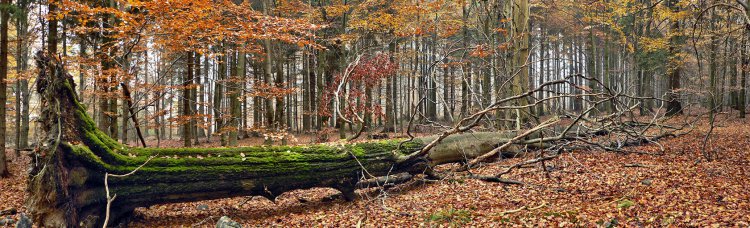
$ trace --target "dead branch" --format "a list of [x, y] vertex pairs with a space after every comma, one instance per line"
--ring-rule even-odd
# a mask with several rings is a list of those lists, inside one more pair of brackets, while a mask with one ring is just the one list
[[106, 203], [107, 201], [106, 207], [105, 216], [103, 224], [103, 228], [107, 228], [110, 216], [110, 210], [112, 202], [116, 199], [117, 195], [116, 194], [111, 196], [110, 195], [110, 191], [108, 181], [108, 177], [126, 177], [131, 175], [135, 173], [144, 166], [152, 159], [157, 156], [151, 156], [142, 164], [135, 169], [128, 173], [120, 175], [105, 173], [104, 181], [104, 185], [106, 194]]

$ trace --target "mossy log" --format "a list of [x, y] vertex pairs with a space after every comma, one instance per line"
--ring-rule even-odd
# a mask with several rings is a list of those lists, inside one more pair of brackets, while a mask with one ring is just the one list
[[403, 159], [405, 155], [420, 149], [433, 138], [418, 138], [402, 144], [400, 140], [388, 140], [347, 144], [325, 144], [305, 146], [269, 146], [226, 148], [130, 148], [109, 137], [97, 128], [76, 96], [73, 81], [56, 59], [38, 53], [36, 60], [40, 70], [37, 87], [42, 103], [41, 124], [46, 138], [37, 149], [29, 176], [27, 208], [37, 225], [47, 227], [102, 226], [107, 200], [104, 181], [105, 174], [124, 174], [139, 168], [137, 172], [125, 177], [109, 177], [108, 188], [116, 198], [112, 203], [109, 224], [115, 224], [132, 212], [137, 207], [145, 207], [158, 204], [195, 201], [240, 196], [260, 195], [271, 198], [290, 190], [318, 187], [328, 187], [340, 190], [345, 197], [352, 197], [358, 181], [364, 177], [384, 176], [395, 173], [422, 173], [427, 166], [460, 161], [486, 153], [498, 145], [507, 142], [508, 135], [501, 133], [483, 133], [448, 137], [425, 157], [417, 159]]

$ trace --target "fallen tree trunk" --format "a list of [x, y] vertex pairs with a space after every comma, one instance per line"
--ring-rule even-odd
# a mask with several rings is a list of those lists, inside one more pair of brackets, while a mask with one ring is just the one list
[[29, 176], [27, 208], [37, 225], [47, 227], [90, 227], [103, 225], [107, 200], [104, 181], [105, 174], [126, 174], [138, 168], [138, 171], [126, 177], [110, 177], [107, 186], [116, 199], [111, 203], [110, 224], [114, 224], [129, 215], [135, 208], [167, 203], [184, 202], [240, 196], [260, 195], [272, 199], [285, 191], [318, 187], [328, 187], [340, 190], [346, 198], [352, 198], [359, 179], [380, 177], [398, 173], [420, 174], [429, 166], [466, 160], [483, 154], [514, 137], [514, 133], [483, 133], [448, 136], [426, 155], [415, 159], [404, 159], [405, 155], [418, 151], [434, 138], [418, 138], [405, 143], [395, 140], [376, 141], [353, 144], [326, 144], [306, 146], [271, 146], [228, 148], [185, 148], [163, 149], [126, 147], [97, 129], [76, 95], [72, 77], [66, 73], [57, 59], [38, 53], [36, 60], [40, 70], [37, 86], [42, 101], [41, 124], [46, 138], [38, 148]]

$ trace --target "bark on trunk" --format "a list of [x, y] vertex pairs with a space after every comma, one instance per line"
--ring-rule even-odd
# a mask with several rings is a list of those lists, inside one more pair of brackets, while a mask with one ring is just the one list
[[[3, 151], [0, 151], [0, 178], [11, 176], [10, 175], [7, 164], [5, 148], [6, 128], [6, 110], [5, 106], [7, 99], [6, 91], [7, 89], [6, 79], [8, 74], [8, 28], [9, 12], [0, 12], [0, 33], [0, 104], [4, 105], [0, 109], [0, 149]], [[6, 5], [10, 4], [10, 0], [3, 0], [2, 4]]]
[[102, 226], [107, 199], [104, 182], [105, 174], [125, 174], [143, 166], [130, 176], [108, 178], [108, 188], [116, 197], [111, 206], [110, 225], [123, 221], [135, 208], [159, 204], [214, 199], [238, 196], [261, 195], [272, 199], [285, 191], [318, 187], [328, 187], [340, 190], [346, 198], [351, 199], [357, 183], [362, 177], [368, 178], [403, 172], [422, 173], [427, 166], [460, 161], [481, 155], [512, 138], [511, 133], [482, 133], [450, 136], [423, 158], [405, 159], [405, 155], [420, 149], [434, 138], [421, 138], [401, 144], [399, 140], [378, 141], [344, 145], [274, 146], [228, 148], [128, 148], [97, 129], [92, 119], [87, 115], [84, 105], [79, 102], [71, 76], [64, 73], [62, 65], [42, 54], [36, 54], [40, 72], [36, 87], [42, 98], [41, 124], [47, 138], [41, 144], [37, 160], [29, 174], [27, 206], [37, 225], [47, 227]]
[[[680, 60], [678, 57], [682, 42], [682, 38], [678, 35], [674, 34], [670, 38], [669, 54], [671, 58], [669, 66], [668, 85], [668, 99], [666, 109], [667, 116], [683, 115], [683, 108], [679, 100], [680, 96], [679, 91], [681, 88], [680, 82], [682, 70]], [[679, 7], [676, 0], [668, 0], [666, 3], [669, 8], [675, 13], [679, 12]], [[680, 28], [680, 21], [674, 18], [670, 27], [672, 33], [677, 33]]]

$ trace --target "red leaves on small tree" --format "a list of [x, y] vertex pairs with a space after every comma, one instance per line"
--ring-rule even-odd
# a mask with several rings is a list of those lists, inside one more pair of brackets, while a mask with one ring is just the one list
[[377, 116], [382, 116], [382, 106], [375, 104], [366, 104], [368, 94], [365, 92], [382, 84], [383, 80], [389, 77], [395, 76], [398, 69], [398, 65], [388, 53], [378, 53], [373, 55], [368, 55], [362, 56], [359, 63], [349, 67], [343, 72], [336, 74], [333, 81], [327, 85], [323, 93], [321, 100], [322, 107], [318, 114], [322, 116], [331, 116], [330, 110], [333, 110], [329, 106], [331, 101], [336, 98], [339, 85], [343, 88], [338, 96], [342, 103], [341, 111], [345, 118], [350, 119], [357, 113], [372, 113]]

